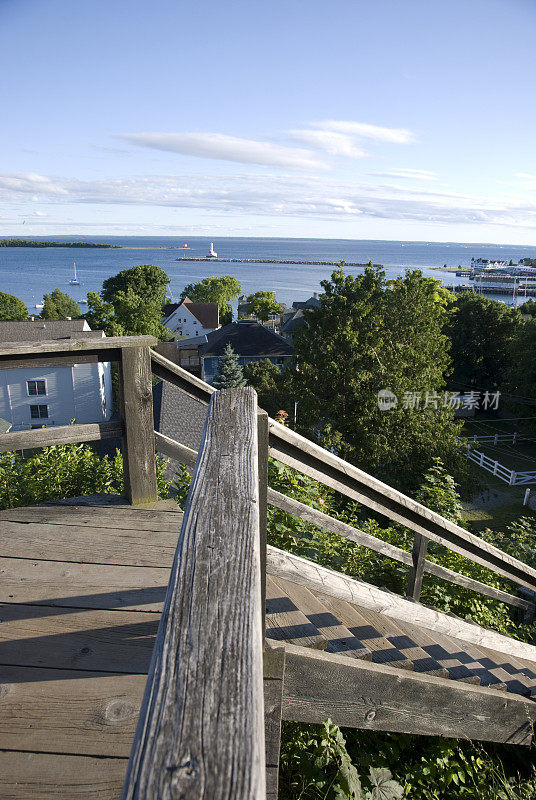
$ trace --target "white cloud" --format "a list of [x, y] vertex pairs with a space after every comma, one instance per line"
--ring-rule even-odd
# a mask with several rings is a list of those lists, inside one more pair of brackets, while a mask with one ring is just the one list
[[383, 127], [370, 124], [350, 121], [327, 120], [322, 122], [310, 123], [315, 127], [328, 131], [338, 132], [355, 136], [359, 139], [363, 138], [400, 144], [407, 144], [415, 141], [415, 136], [413, 132], [407, 129]]
[[137, 134], [125, 134], [118, 137], [131, 143], [145, 147], [198, 157], [296, 170], [325, 170], [330, 168], [310, 151], [257, 140], [250, 140], [217, 133], [139, 133]]
[[379, 171], [368, 173], [372, 175], [379, 177], [399, 178], [419, 180], [430, 181], [437, 181], [438, 179], [437, 173], [432, 171], [409, 168], [394, 168], [386, 171]]
[[340, 181], [331, 178], [305, 177], [286, 175], [162, 175], [89, 181], [36, 175], [0, 175], [0, 197], [10, 208], [15, 203], [29, 202], [35, 197], [45, 209], [54, 205], [65, 208], [70, 204], [89, 204], [103, 207], [114, 205], [197, 209], [210, 214], [255, 216], [259, 218], [282, 215], [314, 221], [319, 219], [348, 220], [356, 217], [425, 222], [500, 225], [536, 229], [536, 202], [521, 196], [501, 195], [494, 198], [443, 191], [439, 185], [418, 187], [400, 184]]
[[354, 138], [350, 135], [324, 130], [293, 130], [288, 133], [293, 139], [312, 148], [326, 151], [330, 155], [340, 155], [352, 158], [363, 158], [368, 155], [366, 151], [356, 145]]

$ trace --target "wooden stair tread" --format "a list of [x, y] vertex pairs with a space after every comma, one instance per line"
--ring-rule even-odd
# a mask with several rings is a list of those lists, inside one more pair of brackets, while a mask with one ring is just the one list
[[368, 617], [364, 616], [363, 610], [343, 601], [327, 595], [319, 594], [323, 603], [328, 610], [349, 629], [352, 636], [372, 652], [372, 662], [387, 664], [399, 668], [413, 670], [413, 662], [383, 636], [381, 632], [372, 625]]
[[303, 586], [281, 578], [277, 578], [277, 582], [296, 606], [303, 612], [307, 618], [321, 633], [327, 639], [326, 652], [342, 654], [352, 657], [371, 660], [371, 651], [353, 635], [341, 622], [310, 590]]
[[266, 580], [266, 637], [273, 640], [289, 642], [295, 644], [316, 649], [326, 649], [327, 639], [309, 620], [288, 595], [286, 591], [277, 580], [267, 575]]

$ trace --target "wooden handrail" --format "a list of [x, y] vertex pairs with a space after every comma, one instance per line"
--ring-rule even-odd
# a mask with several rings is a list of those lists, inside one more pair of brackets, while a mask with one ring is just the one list
[[134, 505], [153, 504], [157, 499], [155, 457], [153, 427], [151, 371], [149, 349], [158, 340], [151, 336], [128, 337], [111, 337], [7, 343], [0, 346], [0, 369], [16, 369], [24, 367], [63, 366], [99, 361], [118, 361], [122, 420], [117, 422], [42, 427], [27, 431], [5, 433], [0, 436], [0, 452], [87, 441], [96, 441], [122, 435], [123, 442], [123, 467], [126, 498]]
[[126, 800], [149, 800], [166, 797], [180, 797], [184, 800], [260, 800], [265, 797], [265, 771], [258, 471], [256, 393], [250, 388], [218, 391], [212, 399], [181, 530], [122, 797]]
[[[269, 418], [269, 453], [276, 459], [397, 522], [401, 523], [418, 534], [414, 557], [409, 553], [396, 559], [413, 566], [415, 577], [419, 579], [420, 570], [518, 607], [534, 610], [533, 603], [461, 575], [419, 556], [426, 540], [430, 539], [521, 586], [536, 591], [536, 570], [492, 545], [391, 487], [288, 428]], [[162, 356], [152, 351], [153, 372], [199, 400], [207, 403], [215, 389]], [[385, 543], [378, 539], [378, 546], [370, 548], [395, 558], [385, 550]], [[269, 490], [269, 502], [274, 505], [274, 497], [273, 490]], [[172, 457], [184, 462], [177, 450]], [[411, 595], [418, 600], [418, 590]]]

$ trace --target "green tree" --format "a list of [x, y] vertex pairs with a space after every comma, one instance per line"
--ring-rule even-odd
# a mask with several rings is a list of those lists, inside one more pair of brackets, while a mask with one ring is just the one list
[[105, 302], [115, 304], [117, 295], [121, 292], [127, 294], [131, 292], [146, 302], [159, 305], [160, 310], [165, 301], [167, 289], [170, 280], [166, 272], [156, 265], [139, 265], [121, 271], [116, 275], [106, 279], [103, 283], [101, 295]]
[[28, 310], [24, 303], [17, 297], [8, 293], [0, 292], [0, 321], [25, 321], [28, 317]]
[[79, 306], [73, 298], [69, 295], [56, 288], [52, 293], [44, 295], [43, 304], [43, 308], [40, 315], [42, 319], [49, 320], [59, 320], [67, 318], [65, 317], [77, 318], [81, 318], [81, 311]]
[[[509, 405], [520, 416], [533, 417], [536, 400], [536, 360], [534, 356], [536, 349], [536, 317], [533, 317], [522, 325], [510, 347], [508, 362], [508, 371], [503, 386], [509, 395]], [[529, 420], [526, 425], [534, 429], [534, 420]]]
[[470, 292], [464, 292], [457, 295], [453, 308], [453, 313], [447, 321], [445, 331], [451, 342], [451, 355], [453, 362], [453, 373], [451, 377], [455, 387], [462, 389], [493, 390], [501, 384], [507, 370], [511, 345], [524, 324], [519, 312], [498, 301]]
[[241, 285], [235, 277], [230, 275], [222, 276], [210, 276], [197, 283], [191, 283], [186, 286], [181, 294], [181, 300], [188, 296], [192, 302], [201, 303], [217, 302], [219, 307], [220, 323], [226, 324], [232, 321], [232, 310], [230, 301], [239, 297], [242, 292]]
[[163, 270], [153, 265], [141, 265], [121, 272], [103, 281], [103, 288], [100, 293], [88, 292], [88, 308], [85, 317], [92, 329], [101, 329], [109, 336], [134, 335], [151, 335], [163, 341], [170, 339], [173, 334], [161, 324], [162, 308], [166, 293], [166, 288], [169, 278]]
[[264, 322], [268, 320], [270, 315], [281, 312], [282, 306], [277, 302], [273, 291], [266, 291], [260, 290], [248, 296], [247, 301], [251, 315]]
[[271, 417], [275, 417], [277, 413], [281, 408], [282, 400], [286, 393], [284, 386], [287, 382], [287, 374], [285, 370], [282, 374], [279, 368], [268, 359], [261, 359], [263, 360], [250, 362], [245, 366], [243, 371], [247, 384], [255, 389], [258, 395], [258, 402], [260, 407], [267, 411]]
[[520, 313], [525, 315], [536, 316], [536, 301], [532, 300], [527, 300], [519, 309]]
[[[341, 268], [334, 271], [330, 281], [321, 282], [324, 289], [319, 308], [305, 310], [306, 323], [296, 334], [295, 345], [299, 369], [293, 376], [293, 399], [299, 399], [298, 428], [310, 438], [319, 438], [324, 445], [358, 466], [395, 485], [410, 491], [416, 488], [434, 457], [439, 456], [455, 474], [466, 468], [455, 438], [462, 426], [453, 420], [453, 411], [443, 401], [444, 376], [449, 367], [448, 341], [442, 330], [448, 315], [449, 293], [434, 279], [424, 278], [419, 271], [407, 272], [405, 278], [387, 282], [383, 270], [368, 267], [360, 276], [347, 276]], [[380, 389], [395, 394], [396, 404], [389, 410], [381, 409], [378, 396]]]
[[242, 387], [246, 385], [246, 381], [244, 377], [242, 368], [238, 361], [238, 357], [230, 344], [227, 344], [223, 355], [219, 361], [217, 374], [213, 382], [214, 387], [218, 389]]

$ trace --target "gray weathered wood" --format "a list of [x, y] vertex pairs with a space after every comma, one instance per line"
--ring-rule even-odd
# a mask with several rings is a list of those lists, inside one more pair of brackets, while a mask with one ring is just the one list
[[194, 467], [197, 460], [198, 452], [154, 430], [155, 443], [156, 451], [170, 458], [185, 464], [187, 467]]
[[128, 758], [132, 743], [147, 675], [124, 675], [101, 672], [82, 672], [74, 670], [57, 670], [44, 668], [0, 665], [0, 677], [2, 713], [0, 717], [0, 749]]
[[267, 573], [303, 585], [313, 590], [330, 595], [401, 620], [420, 625], [431, 630], [435, 630], [480, 645], [536, 663], [536, 647], [484, 628], [398, 596], [356, 579], [334, 571], [293, 554], [282, 551], [269, 545], [267, 549]]
[[[141, 520], [137, 529], [128, 526], [128, 521], [111, 520], [98, 526], [94, 526], [95, 520], [89, 518], [58, 524], [40, 522], [37, 514], [32, 521], [16, 522], [0, 517], [0, 525], [3, 539], [2, 552], [5, 557], [15, 558], [22, 556], [26, 559], [48, 559], [60, 562], [74, 562], [81, 564], [98, 562], [99, 565], [114, 565], [136, 567], [161, 567], [170, 569], [173, 561], [182, 515], [178, 514], [176, 524], [164, 524], [159, 528], [154, 522], [146, 523]], [[80, 591], [84, 590], [85, 579], [82, 572], [79, 587]], [[137, 578], [136, 585], [143, 579]], [[169, 574], [165, 582], [167, 586]]]
[[282, 699], [284, 678], [285, 656], [285, 646], [267, 644], [264, 653], [264, 686], [266, 762], [266, 800], [277, 800], [278, 794], [278, 781], [281, 727]]
[[155, 376], [167, 381], [191, 396], [208, 404], [211, 396], [216, 390], [211, 386], [199, 378], [193, 375], [160, 354], [154, 350], [151, 350], [152, 371]]
[[155, 449], [153, 426], [152, 392], [150, 355], [148, 347], [132, 347], [123, 350], [119, 370], [122, 413], [124, 424], [123, 450], [125, 487], [125, 492], [132, 505], [149, 505], [157, 500]]
[[425, 570], [427, 549], [429, 540], [420, 534], [415, 533], [412, 552], [412, 565], [408, 577], [408, 583], [406, 595], [416, 601], [419, 600], [422, 587], [423, 576]]
[[536, 589], [536, 569], [524, 563], [495, 547], [405, 495], [284, 426], [270, 419], [270, 455], [277, 459], [326, 485], [423, 535], [521, 585]]
[[56, 353], [83, 353], [89, 351], [111, 350], [119, 348], [123, 350], [131, 347], [138, 348], [150, 348], [158, 341], [153, 336], [126, 336], [124, 337], [108, 337], [76, 339], [47, 340], [35, 342], [11, 342], [3, 343], [0, 347], [0, 360], [11, 356], [28, 355], [28, 357], [37, 357], [41, 354]]
[[[34, 603], [47, 606], [71, 608], [118, 609], [137, 611], [159, 612], [162, 608], [170, 572], [170, 568], [138, 567], [66, 562], [49, 560], [34, 560], [30, 558], [0, 558], [0, 603]], [[100, 556], [94, 554], [95, 561]]]
[[[391, 544], [327, 515], [322, 512], [268, 487], [268, 500], [269, 504], [325, 529], [338, 534], [356, 543], [411, 567], [413, 563], [412, 555], [408, 552]], [[531, 602], [457, 573], [434, 562], [426, 560], [424, 564], [424, 571], [449, 582], [456, 584], [517, 607], [529, 610], [535, 608]]]
[[262, 410], [258, 410], [257, 417], [258, 443], [258, 464], [259, 486], [259, 525], [260, 547], [261, 591], [261, 604], [263, 623], [263, 638], [265, 629], [266, 572], [267, 521], [268, 496], [268, 437], [269, 431], [268, 414]]
[[98, 441], [123, 436], [123, 426], [122, 422], [110, 422], [43, 427], [25, 431], [3, 433], [0, 438], [0, 452], [7, 452], [11, 451], [80, 442]]
[[80, 756], [14, 752], [0, 752], [0, 776], [2, 797], [6, 800], [74, 800], [79, 797], [85, 800], [117, 800], [123, 780], [126, 767], [127, 759], [115, 758], [96, 758]]
[[320, 724], [328, 717], [340, 726], [426, 735], [437, 735], [527, 745], [531, 743], [533, 723], [536, 719], [536, 704], [519, 696], [465, 683], [407, 671], [402, 672], [392, 667], [306, 649], [295, 645], [286, 645], [285, 670], [282, 713], [283, 719]]
[[158, 800], [162, 798], [221, 800], [259, 800], [265, 796], [265, 775], [262, 640], [262, 618], [260, 606], [260, 561], [256, 395], [251, 388], [218, 391], [212, 398], [200, 454], [192, 482], [162, 618], [123, 793], [123, 800]]

